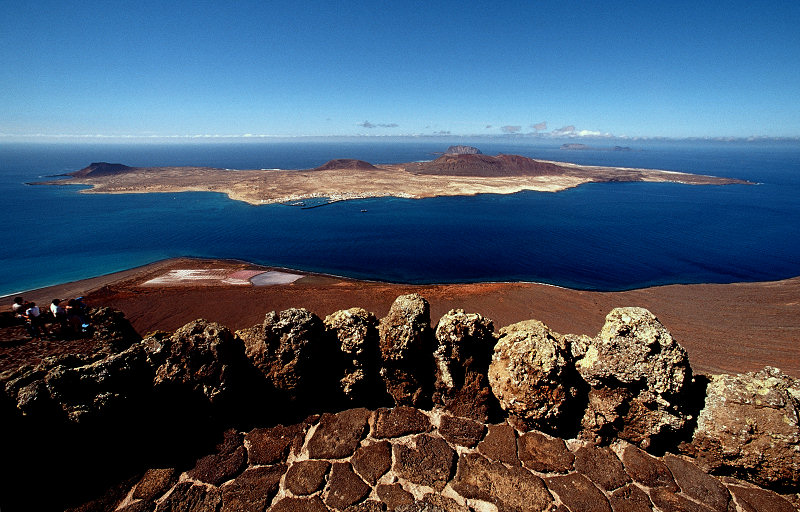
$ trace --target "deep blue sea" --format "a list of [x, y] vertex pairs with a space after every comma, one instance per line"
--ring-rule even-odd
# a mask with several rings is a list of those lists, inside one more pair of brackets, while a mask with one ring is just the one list
[[332, 158], [357, 158], [377, 164], [432, 159], [452, 143], [471, 143], [463, 140], [370, 140], [353, 142], [310, 142], [162, 144], [0, 144], [0, 295], [100, 275], [175, 256], [234, 258], [267, 265], [378, 280], [412, 283], [495, 281], [535, 281], [582, 289], [619, 290], [660, 284], [773, 280], [800, 275], [800, 144], [796, 142], [630, 142], [633, 152], [559, 150], [562, 141], [533, 140], [472, 142], [487, 154], [507, 153], [587, 164], [655, 168], [742, 178], [759, 185], [698, 186], [648, 183], [591, 184], [557, 193], [524, 192], [511, 195], [487, 195], [416, 200], [393, 198], [346, 201], [308, 210], [279, 205], [252, 206], [212, 193], [104, 195], [78, 193], [80, 187], [53, 187], [25, 185], [47, 176], [77, 170], [96, 160], [138, 166], [194, 165], [238, 169], [315, 167]]

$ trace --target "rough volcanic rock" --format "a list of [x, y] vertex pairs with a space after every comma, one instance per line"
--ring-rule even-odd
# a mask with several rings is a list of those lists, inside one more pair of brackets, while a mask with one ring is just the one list
[[574, 474], [555, 476], [546, 479], [546, 484], [548, 488], [556, 494], [564, 504], [568, 507], [570, 511], [581, 512], [613, 512], [607, 499], [603, 494], [591, 481], [581, 474], [573, 473]]
[[53, 414], [65, 416], [69, 421], [78, 423], [87, 418], [108, 414], [112, 409], [123, 410], [134, 400], [141, 399], [152, 390], [152, 372], [143, 346], [137, 343], [126, 350], [103, 357], [100, 353], [93, 356], [75, 355], [66, 355], [47, 357], [37, 367], [24, 366], [15, 371], [4, 374], [5, 394], [23, 414], [31, 416]]
[[135, 343], [141, 341], [141, 337], [126, 318], [124, 313], [107, 307], [89, 309], [87, 316], [87, 320], [91, 328], [92, 335], [92, 339], [95, 340], [100, 352], [107, 354], [119, 352], [126, 349]]
[[569, 349], [564, 339], [539, 321], [529, 319], [500, 329], [500, 338], [495, 347], [488, 375], [493, 392], [505, 410], [530, 425], [549, 430], [556, 429], [577, 393], [577, 382]]
[[467, 418], [454, 417], [447, 415], [443, 415], [440, 420], [439, 432], [450, 444], [472, 448], [482, 439], [486, 430], [486, 426], [482, 423], [477, 422]]
[[770, 491], [762, 489], [735, 485], [730, 485], [729, 488], [744, 512], [796, 512], [798, 509], [782, 497]]
[[230, 483], [222, 486], [222, 507], [220, 512], [236, 512], [248, 510], [265, 510], [278, 491], [280, 479], [287, 470], [286, 465], [281, 465], [257, 467], [250, 468], [243, 472]]
[[379, 345], [378, 320], [375, 315], [361, 308], [350, 308], [352, 309], [338, 311], [326, 317], [324, 321], [325, 326], [335, 339], [340, 350], [342, 371], [338, 378], [340, 385], [341, 391], [349, 401], [363, 401], [370, 402], [382, 394], [379, 388], [380, 377], [378, 373], [379, 363]]
[[92, 326], [94, 349], [91, 354], [68, 354], [46, 357], [36, 366], [25, 365], [0, 375], [0, 395], [5, 394], [6, 399], [25, 415], [49, 414], [66, 415], [70, 421], [76, 422], [89, 415], [108, 412], [114, 405], [139, 398], [152, 389], [152, 371], [142, 346], [138, 343], [141, 339], [121, 312], [108, 308], [89, 309], [87, 319]]
[[767, 367], [758, 372], [735, 375], [724, 374], [711, 376], [707, 389], [705, 406], [699, 415], [695, 432], [691, 443], [682, 447], [711, 469], [740, 475], [764, 486], [796, 486], [800, 481], [800, 429], [797, 424], [800, 411], [800, 381], [784, 375], [778, 368]]
[[385, 504], [377, 500], [369, 499], [350, 506], [344, 509], [344, 512], [385, 512], [386, 508]]
[[140, 480], [137, 484], [132, 494], [133, 499], [140, 499], [148, 501], [153, 501], [164, 494], [173, 485], [177, 482], [179, 474], [175, 468], [155, 468], [147, 470]]
[[430, 310], [428, 302], [418, 294], [398, 296], [391, 307], [387, 316], [381, 319], [379, 328], [380, 336], [380, 351], [383, 367], [381, 371], [387, 390], [397, 405], [408, 405], [421, 406], [426, 405], [429, 398], [430, 388], [429, 377], [432, 371], [431, 348], [432, 331], [430, 325]]
[[[116, 508], [114, 512], [154, 512], [156, 507], [155, 503], [151, 501], [140, 500], [128, 504], [120, 508]], [[87, 512], [97, 510], [104, 510], [104, 509], [92, 507], [88, 505], [72, 509], [67, 509], [66, 512]]]
[[653, 509], [649, 496], [639, 487], [634, 484], [628, 484], [616, 490], [608, 498], [614, 512], [651, 512]]
[[377, 410], [373, 418], [372, 429], [373, 435], [378, 438], [389, 438], [405, 436], [409, 434], [427, 432], [431, 430], [432, 426], [427, 415], [417, 409], [406, 406], [400, 406], [390, 409], [381, 408]]
[[488, 369], [496, 339], [492, 321], [478, 314], [468, 314], [459, 309], [450, 311], [441, 317], [435, 330], [436, 348], [434, 352], [435, 367], [434, 402], [439, 404], [454, 415], [487, 421], [493, 398], [487, 376]]
[[600, 447], [588, 445], [580, 448], [575, 452], [575, 469], [580, 473], [584, 475], [601, 487], [608, 491], [616, 489], [630, 482], [631, 478], [625, 472], [622, 463], [613, 451], [606, 447]]
[[324, 483], [326, 475], [331, 465], [330, 462], [322, 460], [308, 460], [296, 462], [291, 466], [286, 474], [285, 483], [286, 488], [291, 491], [294, 495], [309, 495], [320, 489]]
[[392, 463], [391, 446], [389, 442], [385, 441], [379, 441], [359, 447], [351, 459], [352, 464], [357, 473], [369, 483], [375, 485], [378, 479], [390, 469]]
[[609, 440], [615, 436], [647, 447], [656, 436], [679, 432], [685, 425], [689, 415], [683, 407], [687, 401], [683, 395], [691, 383], [691, 370], [685, 349], [677, 343], [655, 316], [644, 308], [615, 308], [607, 315], [605, 324], [600, 333], [591, 343], [582, 357], [575, 364], [584, 380], [590, 384], [589, 401], [582, 423], [582, 436], [595, 441]]
[[249, 463], [259, 465], [268, 465], [280, 462], [285, 462], [290, 453], [296, 453], [301, 449], [305, 436], [307, 425], [301, 423], [289, 426], [278, 425], [271, 428], [256, 428], [245, 435], [245, 443], [248, 453]]
[[413, 446], [402, 444], [395, 444], [393, 448], [394, 470], [398, 476], [418, 484], [432, 487], [438, 491], [442, 490], [450, 479], [456, 457], [456, 453], [443, 439], [424, 434], [413, 437]]
[[341, 510], [363, 499], [370, 493], [371, 489], [353, 470], [351, 464], [347, 462], [339, 462], [332, 465], [331, 471], [328, 483], [328, 492], [325, 500], [325, 504], [333, 508]]
[[510, 468], [498, 462], [493, 462], [477, 454], [468, 454], [459, 458], [456, 476], [451, 484], [453, 489], [464, 498], [488, 501], [496, 505], [500, 512], [511, 511], [549, 511], [553, 504], [554, 500], [541, 479], [523, 468]]
[[381, 484], [376, 487], [376, 493], [380, 500], [387, 505], [388, 510], [394, 510], [403, 505], [410, 505], [414, 503], [414, 499], [413, 495], [404, 489], [401, 484], [397, 483], [392, 484]]
[[222, 500], [221, 493], [219, 489], [189, 482], [183, 482], [176, 485], [166, 498], [165, 500], [159, 503], [156, 509], [157, 512], [216, 512], [221, 504]]
[[168, 341], [168, 351], [165, 361], [156, 369], [154, 383], [156, 387], [182, 387], [203, 395], [213, 404], [224, 399], [226, 394], [233, 392], [243, 367], [247, 364], [242, 343], [225, 327], [219, 324], [202, 320], [195, 320], [178, 329]]
[[708, 475], [693, 463], [683, 458], [669, 454], [664, 457], [663, 461], [670, 470], [682, 493], [718, 512], [727, 512], [729, 508], [731, 497], [726, 487], [718, 480]]
[[557, 438], [550, 438], [539, 432], [532, 431], [522, 434], [517, 440], [517, 452], [520, 460], [524, 466], [538, 472], [546, 472], [565, 473], [573, 470], [574, 455], [567, 448], [563, 439]]
[[517, 438], [515, 429], [504, 422], [503, 424], [489, 425], [487, 434], [483, 440], [479, 443], [477, 448], [480, 453], [493, 460], [516, 466], [521, 465], [517, 452]]
[[195, 467], [187, 473], [192, 479], [218, 486], [222, 483], [232, 478], [244, 470], [247, 465], [247, 453], [243, 443], [243, 436], [234, 430], [229, 430], [225, 432], [223, 441], [217, 445], [217, 451], [198, 460]]
[[323, 414], [315, 431], [308, 443], [309, 458], [317, 459], [341, 459], [352, 455], [367, 432], [368, 420], [372, 413], [368, 409], [360, 408], [343, 411], [336, 414]]
[[428, 344], [428, 337], [431, 331], [430, 324], [430, 308], [428, 302], [418, 294], [410, 294], [397, 297], [386, 316], [380, 321], [381, 351], [381, 357], [384, 362], [403, 362], [412, 358]]
[[304, 309], [292, 308], [278, 313], [274, 311], [267, 313], [262, 327], [236, 332], [243, 339], [247, 356], [255, 367], [261, 371], [274, 388], [291, 397], [296, 397], [305, 391], [319, 385], [319, 379], [323, 378], [322, 363], [329, 359], [329, 347], [325, 346], [323, 322], [314, 314]]
[[623, 449], [621, 459], [626, 471], [636, 482], [651, 488], [662, 487], [672, 492], [677, 491], [678, 488], [674, 481], [672, 474], [665, 464], [636, 447], [632, 445], [628, 445]]

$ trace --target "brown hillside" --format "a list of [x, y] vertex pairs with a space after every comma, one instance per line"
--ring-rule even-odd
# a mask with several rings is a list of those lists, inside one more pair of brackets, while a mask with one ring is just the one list
[[462, 176], [522, 176], [561, 175], [567, 173], [567, 169], [551, 163], [543, 162], [517, 155], [504, 155], [492, 156], [480, 154], [446, 154], [430, 162], [414, 163], [407, 168], [408, 171], [416, 174]]
[[377, 168], [368, 162], [356, 159], [333, 159], [320, 166], [312, 169], [318, 171], [326, 170], [349, 169], [372, 170], [377, 169]]
[[94, 176], [92, 177], [101, 176], [106, 176], [123, 173], [135, 169], [134, 167], [130, 167], [122, 164], [115, 164], [104, 162], [96, 162], [80, 170], [67, 174], [70, 176], [77, 177]]

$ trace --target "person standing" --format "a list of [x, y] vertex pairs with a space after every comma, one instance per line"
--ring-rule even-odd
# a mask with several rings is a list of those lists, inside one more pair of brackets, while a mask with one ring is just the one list
[[25, 312], [25, 316], [27, 320], [26, 326], [29, 325], [29, 332], [34, 340], [39, 337], [41, 331], [49, 336], [50, 334], [45, 327], [44, 323], [44, 319], [39, 308], [35, 302], [31, 302]]
[[67, 316], [66, 309], [60, 304], [61, 300], [56, 298], [51, 301], [50, 310], [53, 316], [54, 320], [59, 326], [59, 331], [63, 334], [67, 326]]

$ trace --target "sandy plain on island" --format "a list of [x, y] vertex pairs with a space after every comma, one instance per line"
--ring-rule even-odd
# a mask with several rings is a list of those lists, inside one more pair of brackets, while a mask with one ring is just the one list
[[[800, 379], [800, 277], [771, 282], [719, 284], [670, 285], [619, 292], [592, 292], [527, 282], [426, 285], [412, 285], [365, 281], [286, 270], [303, 276], [292, 283], [263, 286], [246, 286], [214, 282], [189, 281], [164, 285], [144, 285], [148, 281], [174, 270], [199, 269], [226, 269], [231, 271], [276, 270], [244, 262], [182, 258], [163, 261], [106, 276], [30, 291], [21, 295], [45, 306], [54, 298], [67, 298], [85, 294], [91, 306], [107, 306], [123, 311], [139, 333], [144, 335], [157, 330], [171, 331], [199, 317], [218, 322], [234, 330], [262, 323], [265, 313], [296, 307], [306, 308], [322, 318], [336, 310], [361, 307], [381, 317], [386, 315], [395, 297], [408, 293], [419, 293], [429, 301], [433, 326], [450, 308], [479, 313], [493, 320], [495, 329], [526, 319], [539, 319], [556, 332], [597, 335], [609, 310], [621, 306], [642, 306], [653, 312], [688, 352], [692, 368], [698, 373], [728, 373], [756, 371], [767, 365], [776, 366], [789, 375]], [[44, 340], [34, 343], [1, 336], [0, 341], [0, 372], [24, 362], [36, 364], [43, 357], [54, 353], [81, 352], [92, 348], [84, 340], [64, 341]], [[3, 310], [9, 310], [13, 297], [5, 297]]]

